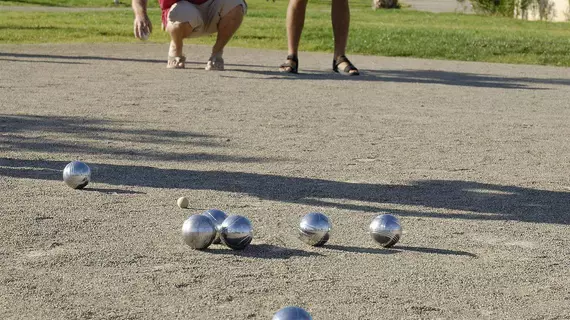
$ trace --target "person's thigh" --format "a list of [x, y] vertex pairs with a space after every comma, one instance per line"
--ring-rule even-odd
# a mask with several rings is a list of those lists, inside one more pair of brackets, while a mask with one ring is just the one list
[[192, 33], [190, 37], [198, 36], [205, 31], [205, 24], [201, 13], [197, 6], [185, 0], [183, 0], [174, 4], [171, 8], [168, 15], [168, 23], [183, 23], [187, 22], [191, 25], [192, 29]]
[[221, 18], [228, 14], [231, 10], [238, 6], [242, 7], [244, 14], [246, 13], [247, 9], [247, 5], [245, 0], [211, 0], [200, 6], [200, 9], [203, 13], [204, 23], [205, 24], [204, 33], [216, 33], [219, 22]]

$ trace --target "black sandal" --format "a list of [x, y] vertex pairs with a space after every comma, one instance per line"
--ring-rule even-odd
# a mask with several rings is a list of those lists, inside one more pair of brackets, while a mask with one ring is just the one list
[[[279, 71], [281, 72], [297, 74], [298, 72], [298, 66], [299, 62], [298, 61], [298, 57], [295, 55], [288, 55], [286, 59], [288, 61], [280, 65], [280, 67]], [[285, 68], [289, 68], [290, 69], [285, 69]]]
[[[358, 70], [350, 61], [345, 55], [343, 55], [338, 57], [338, 59], [333, 59], [333, 71], [334, 71], [343, 75], [348, 76], [354, 76], [359, 75], [359, 71]], [[343, 63], [347, 63], [347, 66], [343, 69], [339, 70], [338, 66]]]

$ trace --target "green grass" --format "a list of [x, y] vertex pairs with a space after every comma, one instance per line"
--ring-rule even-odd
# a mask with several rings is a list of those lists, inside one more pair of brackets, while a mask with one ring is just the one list
[[[117, 5], [114, 4], [114, 0], [0, 0], [0, 6], [39, 6], [62, 7], [131, 7], [131, 0], [120, 0], [119, 4]], [[149, 0], [149, 7], [153, 7], [158, 8], [158, 2], [155, 0]]]
[[[456, 14], [437, 14], [407, 10], [371, 10], [368, 1], [351, 2], [352, 18], [348, 52], [361, 54], [461, 60], [570, 66], [570, 23], [529, 22], [506, 18]], [[136, 42], [132, 35], [132, 24], [133, 16], [130, 10], [103, 12], [20, 12], [0, 11], [0, 43], [59, 43], [82, 42]], [[247, 17], [242, 26], [230, 43], [230, 46], [286, 50], [285, 14], [287, 2], [280, 0], [276, 2], [261, 0], [251, 0]], [[301, 44], [301, 51], [333, 52], [333, 45], [330, 18], [330, 3], [320, 2], [310, 2]], [[168, 36], [160, 30], [160, 11], [154, 8], [149, 14], [155, 26], [155, 31], [151, 37], [151, 42], [168, 43]], [[213, 44], [213, 36], [188, 40], [188, 43]]]

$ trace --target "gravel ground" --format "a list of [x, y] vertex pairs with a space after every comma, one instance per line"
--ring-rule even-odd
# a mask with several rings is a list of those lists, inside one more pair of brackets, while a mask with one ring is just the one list
[[[570, 202], [570, 68], [564, 68], [359, 56], [348, 56], [362, 71], [361, 77], [347, 78], [330, 72], [331, 55], [319, 53], [301, 53], [301, 75], [289, 76], [276, 72], [286, 52], [227, 48], [225, 56], [227, 72], [203, 71], [209, 47], [187, 45], [188, 69], [166, 70], [166, 46], [142, 43], [130, 45], [0, 45], [0, 319], [269, 319], [281, 306], [296, 305], [306, 308], [315, 319], [570, 319], [570, 217], [568, 209]], [[250, 218], [256, 231], [251, 247], [237, 252], [215, 244], [205, 251], [194, 251], [182, 242], [180, 231], [184, 218], [213, 207]], [[304, 214], [315, 210], [328, 214], [334, 225], [330, 241], [322, 248], [309, 247], [296, 238], [296, 227]], [[393, 249], [378, 248], [367, 233], [368, 223], [381, 212], [398, 215], [406, 233]], [[82, 191], [67, 188], [61, 177], [64, 166], [75, 158], [86, 162], [93, 170], [93, 181]], [[183, 210], [175, 205], [179, 196], [190, 198], [190, 208]]]

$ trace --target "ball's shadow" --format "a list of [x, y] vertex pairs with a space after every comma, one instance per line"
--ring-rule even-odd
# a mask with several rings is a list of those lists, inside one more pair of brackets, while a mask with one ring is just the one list
[[381, 254], [393, 254], [402, 252], [407, 251], [429, 254], [452, 255], [463, 256], [467, 256], [476, 258], [478, 256], [469, 252], [453, 250], [434, 248], [420, 247], [406, 246], [396, 245], [392, 247], [388, 248], [384, 248], [378, 247], [379, 248], [363, 247], [348, 246], [338, 245], [324, 245], [323, 247], [327, 249], [349, 252], [356, 253]]
[[109, 189], [103, 188], [92, 188], [88, 186], [81, 190], [83, 191], [90, 192], [96, 192], [106, 194], [112, 194], [110, 195], [117, 194], [146, 194], [146, 193], [139, 191], [130, 190], [113, 188]]
[[378, 248], [362, 247], [350, 246], [338, 245], [324, 244], [323, 248], [332, 250], [348, 252], [356, 253], [379, 254], [394, 254], [400, 252], [399, 250], [395, 250], [392, 248]]
[[225, 255], [231, 255], [245, 257], [250, 257], [264, 259], [288, 259], [294, 257], [300, 257], [323, 256], [320, 253], [288, 248], [267, 244], [251, 244], [243, 250], [233, 250], [221, 245], [212, 245], [205, 252], [212, 254]]
[[429, 254], [452, 255], [463, 256], [467, 256], [475, 258], [478, 256], [474, 254], [469, 252], [464, 251], [452, 250], [436, 248], [419, 247], [407, 246], [399, 246], [397, 245], [392, 248], [396, 250], [406, 251], [410, 251]]

